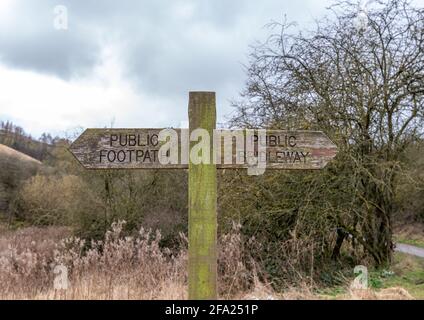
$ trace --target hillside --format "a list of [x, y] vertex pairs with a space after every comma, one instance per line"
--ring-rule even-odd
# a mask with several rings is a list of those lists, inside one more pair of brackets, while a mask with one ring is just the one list
[[21, 127], [17, 126], [10, 122], [0, 121], [0, 144], [7, 146], [25, 154], [33, 158], [37, 159], [41, 161], [45, 160], [49, 155], [53, 147], [54, 139], [48, 134], [43, 134], [39, 139], [35, 139], [30, 135], [25, 132]]
[[0, 145], [0, 219], [5, 213], [10, 212], [10, 205], [16, 197], [22, 183], [39, 171], [42, 166], [41, 162], [23, 153], [1, 144]]
[[41, 165], [41, 163], [40, 161], [25, 154], [2, 144], [0, 144], [0, 157], [2, 157], [4, 156], [16, 158], [17, 160], [39, 164]]

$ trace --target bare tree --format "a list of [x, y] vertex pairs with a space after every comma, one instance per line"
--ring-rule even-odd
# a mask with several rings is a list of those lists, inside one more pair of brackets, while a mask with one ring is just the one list
[[306, 128], [324, 130], [337, 142], [341, 151], [339, 159], [344, 164], [337, 169], [347, 171], [350, 181], [355, 184], [355, 193], [351, 195], [353, 206], [348, 215], [336, 217], [339, 228], [337, 243], [339, 249], [347, 235], [351, 235], [380, 266], [390, 261], [393, 247], [392, 240], [392, 215], [396, 179], [402, 167], [401, 155], [411, 143], [422, 138], [424, 113], [424, 9], [414, 8], [407, 0], [373, 1], [365, 10], [352, 1], [339, 1], [330, 8], [331, 16], [319, 21], [314, 31], [293, 35], [288, 30], [290, 25], [286, 23], [272, 25], [280, 31], [271, 36], [265, 43], [255, 47], [251, 55], [251, 62], [248, 68], [248, 82], [241, 101], [235, 104], [238, 112], [233, 121], [233, 125], [256, 126], [290, 129]]

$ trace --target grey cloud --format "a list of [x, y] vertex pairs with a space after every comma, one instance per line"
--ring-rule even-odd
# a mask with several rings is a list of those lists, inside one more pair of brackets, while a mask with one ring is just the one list
[[0, 29], [0, 61], [15, 68], [30, 69], [38, 72], [54, 74], [62, 78], [67, 79], [81, 71], [90, 69], [96, 62], [100, 48], [99, 44], [92, 38], [92, 34], [86, 33], [81, 28], [76, 32], [59, 31], [53, 28], [53, 24], [54, 14], [53, 9], [57, 3], [56, 1], [32, 2], [20, 0], [15, 4], [15, 16], [8, 25]]
[[[123, 43], [128, 43], [128, 69], [140, 76], [151, 76], [158, 73], [146, 69], [170, 66], [190, 60], [194, 63], [200, 59], [209, 64], [223, 61], [222, 56], [219, 61], [213, 60], [214, 56], [207, 56], [210, 52], [202, 52], [202, 48], [197, 47], [197, 51], [189, 47], [196, 47], [196, 42], [203, 39], [184, 39], [185, 29], [200, 23], [207, 24], [225, 33], [225, 29], [236, 23], [238, 15], [242, 13], [242, 1], [180, 1], [181, 4], [194, 4], [194, 15], [188, 22], [180, 23], [175, 16], [173, 11], [176, 1], [96, 1], [59, 1], [69, 9], [69, 31], [58, 31], [53, 28], [53, 9], [59, 2], [53, 0], [30, 2], [20, 0], [17, 6], [18, 17], [5, 29], [0, 30], [0, 58], [5, 63], [18, 68], [32, 69], [41, 72], [53, 73], [63, 78], [67, 78], [80, 71], [94, 66], [97, 61], [101, 48], [98, 37], [100, 33], [105, 39], [117, 34]], [[197, 59], [189, 59], [190, 55]], [[177, 76], [183, 78], [184, 73]], [[185, 57], [178, 57], [179, 53]], [[207, 33], [203, 37], [208, 38]]]
[[[228, 105], [227, 100], [236, 96], [244, 80], [244, 76], [241, 64], [245, 59], [249, 44], [263, 33], [262, 26], [273, 19], [277, 20], [289, 9], [297, 14], [290, 19], [302, 17], [302, 4], [307, 3], [311, 6], [312, 0], [303, 0], [296, 5], [289, 1], [269, 0], [258, 1], [242, 0], [133, 0], [84, 0], [57, 0], [31, 1], [19, 0], [17, 6], [18, 15], [6, 29], [0, 29], [0, 61], [13, 67], [33, 70], [43, 73], [51, 73], [66, 80], [89, 72], [98, 63], [103, 45], [110, 43], [120, 46], [121, 60], [124, 68], [125, 76], [132, 81], [138, 91], [151, 96], [165, 97], [176, 101], [184, 98], [188, 90], [216, 90], [221, 104]], [[67, 6], [69, 13], [69, 31], [58, 31], [53, 28], [53, 8], [58, 4]], [[186, 7], [187, 15], [183, 15]]]
[[47, 73], [54, 74], [62, 78], [67, 79], [81, 71], [90, 69], [96, 62], [98, 58], [97, 54], [99, 47], [85, 39], [81, 39], [74, 37], [70, 34], [65, 33], [61, 35], [53, 34], [49, 37], [49, 41], [40, 42], [40, 39], [36, 36], [27, 37], [23, 36], [20, 41], [16, 41], [17, 39], [3, 41], [1, 45], [0, 57], [5, 63], [17, 68], [30, 69], [43, 73]]

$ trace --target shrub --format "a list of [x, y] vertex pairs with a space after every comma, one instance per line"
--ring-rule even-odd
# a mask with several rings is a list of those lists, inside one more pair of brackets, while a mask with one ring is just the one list
[[81, 178], [72, 175], [58, 176], [49, 176], [37, 175], [28, 180], [22, 187], [18, 201], [18, 205], [27, 220], [34, 225], [75, 225], [82, 216], [97, 211], [100, 206], [99, 201], [95, 198]]

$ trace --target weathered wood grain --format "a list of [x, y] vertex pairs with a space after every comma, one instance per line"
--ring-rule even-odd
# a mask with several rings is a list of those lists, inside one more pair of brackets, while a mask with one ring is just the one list
[[[147, 129], [88, 129], [70, 146], [70, 151], [83, 166], [88, 169], [188, 169], [188, 155], [181, 155], [181, 144], [185, 142], [188, 147], [188, 140], [182, 141], [181, 131], [186, 129], [172, 129], [177, 132], [179, 139], [179, 153], [178, 164], [161, 164], [158, 159], [161, 143], [156, 143], [159, 132], [164, 129], [156, 128]], [[266, 151], [260, 155], [266, 158], [266, 169], [290, 169], [299, 170], [322, 169], [337, 155], [337, 147], [323, 132], [315, 131], [297, 131], [267, 130], [265, 139], [266, 145]], [[236, 151], [236, 143], [233, 141], [231, 163], [225, 163], [224, 152], [220, 152], [222, 157], [216, 157], [217, 169], [226, 169], [249, 168], [248, 164], [238, 162], [245, 154]], [[245, 138], [245, 130], [238, 130], [234, 131], [224, 130], [224, 132], [236, 135], [240, 132]], [[223, 138], [217, 146], [224, 150]], [[130, 137], [136, 137], [135, 141], [129, 141]], [[117, 141], [113, 140], [118, 137]]]
[[[189, 238], [188, 259], [188, 286], [189, 284], [188, 296], [190, 300], [213, 300], [217, 299], [217, 184], [216, 165], [209, 161], [209, 164], [200, 163], [196, 164], [190, 161], [189, 168], [189, 202], [189, 226], [188, 234]], [[189, 117], [190, 133], [197, 128], [203, 128], [208, 132], [211, 140], [216, 124], [216, 102], [215, 93], [211, 92], [190, 92], [189, 99]], [[196, 142], [190, 142], [190, 151], [196, 144]]]

